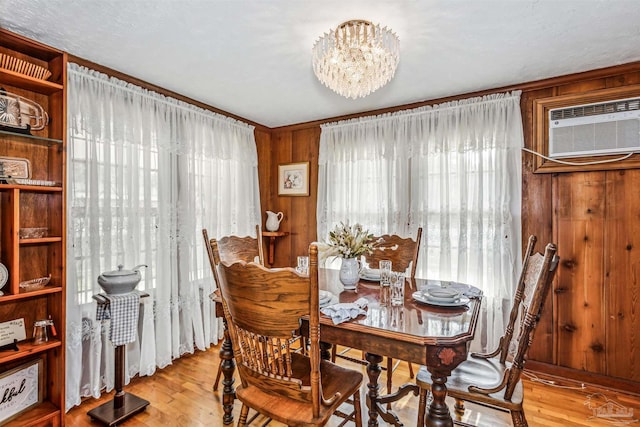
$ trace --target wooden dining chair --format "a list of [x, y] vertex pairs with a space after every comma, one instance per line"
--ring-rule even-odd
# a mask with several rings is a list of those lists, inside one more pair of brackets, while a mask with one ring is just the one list
[[[230, 265], [223, 261], [219, 265], [220, 286], [224, 310], [230, 334], [241, 383], [236, 389], [236, 398], [243, 403], [237, 426], [245, 426], [249, 408], [289, 426], [323, 426], [342, 403], [352, 398], [356, 409], [352, 419], [358, 427], [362, 426], [360, 403], [360, 387], [363, 377], [361, 372], [345, 368], [320, 358], [319, 294], [318, 281], [318, 253], [316, 244], [312, 244], [309, 249], [309, 275], [302, 275], [291, 268], [268, 269], [259, 264], [239, 261]], [[296, 353], [290, 346], [292, 339], [303, 334], [300, 328], [300, 319], [303, 315], [309, 317], [308, 343], [309, 347], [307, 354]]]
[[[216, 286], [219, 288], [219, 280], [216, 267], [223, 260], [229, 263], [237, 260], [241, 260], [247, 262], [251, 262], [258, 258], [261, 264], [264, 264], [261, 227], [256, 224], [256, 238], [248, 236], [244, 237], [233, 236], [233, 235], [223, 237], [218, 240], [209, 238], [208, 233], [206, 229], [202, 229], [202, 232], [212, 272]], [[213, 388], [214, 392], [218, 390], [222, 372], [222, 359], [218, 366]], [[217, 246], [217, 260], [212, 247]], [[211, 293], [210, 298], [215, 301], [216, 295]], [[224, 313], [217, 313], [221, 318]], [[225, 335], [227, 330], [225, 323]]]
[[[455, 411], [462, 416], [464, 412], [464, 402], [468, 401], [487, 407], [510, 412], [514, 427], [528, 427], [523, 408], [523, 391], [521, 376], [526, 360], [527, 351], [533, 340], [535, 329], [541, 316], [548, 293], [559, 263], [559, 258], [556, 254], [556, 246], [550, 243], [546, 246], [544, 256], [538, 253], [533, 253], [534, 238], [530, 238], [523, 269], [516, 293], [515, 314], [513, 308], [509, 324], [497, 350], [488, 354], [472, 353], [470, 357], [453, 370], [446, 384], [448, 395], [456, 400]], [[422, 366], [416, 377], [417, 384], [420, 388], [420, 396], [418, 410], [418, 425], [424, 425], [428, 392], [432, 385], [431, 374]], [[519, 331], [512, 360], [508, 361], [509, 345], [518, 313], [520, 313]]]
[[[422, 227], [419, 227], [417, 233], [415, 240], [410, 237], [404, 238], [397, 235], [390, 235], [374, 236], [374, 241], [381, 241], [374, 249], [373, 253], [363, 255], [363, 260], [370, 268], [377, 269], [381, 260], [390, 260], [394, 271], [406, 272], [410, 268], [408, 277], [415, 278], [415, 274], [418, 258], [422, 233]], [[331, 356], [333, 362], [339, 357], [353, 362], [367, 364], [363, 357], [359, 360], [351, 357], [346, 354], [351, 348], [344, 348], [339, 354], [334, 345]], [[392, 386], [392, 375], [399, 363], [394, 363], [393, 358], [387, 358], [386, 368], [387, 372], [387, 392], [391, 394]], [[410, 378], [414, 378], [414, 373], [412, 364], [408, 362], [408, 366]]]
[[220, 256], [220, 260], [229, 263], [239, 260], [247, 262], [252, 262], [258, 257], [260, 264], [264, 265], [264, 257], [262, 239], [262, 234], [260, 226], [256, 224], [256, 238], [248, 236], [242, 237], [231, 235], [222, 237], [217, 239], [218, 247]]
[[381, 243], [377, 244], [372, 253], [363, 255], [363, 259], [370, 268], [378, 269], [380, 260], [388, 260], [392, 261], [392, 267], [393, 271], [405, 272], [411, 266], [408, 277], [414, 278], [417, 265], [422, 233], [422, 226], [417, 231], [416, 239], [412, 239], [411, 237], [403, 238], [397, 235], [390, 235], [374, 236], [375, 241], [380, 240]]

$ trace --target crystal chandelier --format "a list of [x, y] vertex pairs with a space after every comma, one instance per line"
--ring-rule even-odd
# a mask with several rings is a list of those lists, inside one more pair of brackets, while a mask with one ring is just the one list
[[313, 66], [315, 74], [323, 84], [337, 93], [345, 97], [355, 99], [366, 96], [388, 83], [394, 75], [399, 61], [399, 40], [395, 33], [388, 29], [364, 20], [351, 20], [341, 24], [333, 31], [326, 33], [317, 40], [313, 47]]

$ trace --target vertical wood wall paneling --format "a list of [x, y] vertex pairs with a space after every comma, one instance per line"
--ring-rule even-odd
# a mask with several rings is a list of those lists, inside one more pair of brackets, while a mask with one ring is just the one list
[[[256, 143], [258, 162], [258, 174], [260, 193], [260, 208], [261, 214], [260, 225], [263, 231], [265, 230], [265, 212], [270, 202], [271, 193], [269, 192], [270, 186], [266, 184], [270, 181], [271, 165], [273, 164], [271, 156], [272, 151], [271, 134], [272, 133], [257, 129], [254, 132]], [[263, 252], [267, 257], [268, 251], [267, 241], [263, 239]]]
[[320, 137], [320, 128], [309, 128], [295, 131], [292, 133], [292, 161], [297, 162], [309, 161], [309, 174], [310, 188], [308, 197], [291, 197], [291, 204], [290, 222], [291, 226], [291, 265], [295, 265], [296, 261], [295, 257], [299, 255], [306, 255], [310, 243], [317, 240], [316, 214], [317, 198], [318, 170], [319, 141]]
[[605, 302], [606, 330], [607, 341], [605, 347], [607, 375], [640, 381], [640, 313], [638, 309], [640, 302], [640, 198], [637, 193], [640, 188], [640, 170], [607, 171], [605, 242], [605, 266], [604, 285], [607, 298]]
[[602, 374], [606, 374], [604, 301], [605, 297], [603, 285], [605, 205], [606, 184], [604, 172], [559, 173], [554, 179], [554, 189], [553, 200], [560, 202], [556, 204], [554, 226], [557, 244], [562, 250], [561, 266], [557, 274], [558, 290], [556, 294], [557, 310], [558, 352], [558, 365]]
[[[293, 196], [278, 196], [278, 167], [279, 165], [293, 162], [292, 157], [292, 132], [277, 132], [272, 134], [272, 142], [273, 146], [278, 148], [272, 150], [272, 160], [269, 187], [271, 194], [269, 202], [266, 206], [263, 206], [263, 211], [269, 210], [276, 212], [282, 211], [284, 215], [279, 230], [282, 231], [295, 232], [291, 217], [291, 209]], [[295, 256], [292, 252], [292, 241], [293, 235], [277, 238], [276, 243], [274, 263], [271, 267], [279, 267], [294, 266], [290, 260]], [[263, 227], [266, 220], [266, 214], [263, 212]]]
[[[534, 174], [535, 155], [523, 151], [522, 214], [523, 251], [526, 247], [526, 243], [529, 235], [535, 235], [538, 240], [536, 250], [542, 251], [547, 242], [552, 242], [552, 197], [551, 174]], [[534, 345], [529, 349], [529, 358], [548, 363], [554, 363], [554, 312], [553, 295], [551, 291], [547, 297], [543, 314], [536, 330]], [[521, 94], [521, 105], [524, 134], [524, 144], [526, 148], [533, 149], [533, 124], [534, 99], [553, 96], [552, 90], [545, 89]]]

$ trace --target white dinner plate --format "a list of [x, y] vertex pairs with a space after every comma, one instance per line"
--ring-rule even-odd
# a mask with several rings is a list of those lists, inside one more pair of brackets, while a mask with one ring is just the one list
[[360, 274], [360, 278], [361, 278], [368, 281], [380, 281], [381, 279], [380, 269], [369, 269], [367, 268], [362, 270]]
[[0, 289], [4, 287], [8, 280], [9, 276], [8, 270], [6, 266], [4, 264], [0, 263]]
[[433, 288], [428, 288], [422, 293], [428, 300], [438, 302], [455, 302], [463, 296], [460, 292], [453, 289], [447, 288], [441, 288], [431, 287]]
[[459, 307], [467, 305], [470, 301], [470, 299], [466, 297], [461, 297], [457, 300], [453, 301], [438, 301], [430, 299], [428, 295], [426, 295], [421, 291], [417, 291], [412, 294], [412, 298], [418, 302], [430, 305], [444, 307]]

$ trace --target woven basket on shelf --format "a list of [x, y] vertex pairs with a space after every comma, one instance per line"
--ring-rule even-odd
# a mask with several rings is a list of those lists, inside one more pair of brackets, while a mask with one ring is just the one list
[[20, 282], [19, 286], [22, 291], [28, 292], [38, 290], [44, 288], [49, 282], [51, 278], [51, 273], [47, 277], [43, 277], [26, 281]]
[[0, 53], [0, 68], [1, 68], [31, 77], [43, 80], [47, 80], [51, 76], [51, 72], [46, 68], [29, 62], [4, 53]]

